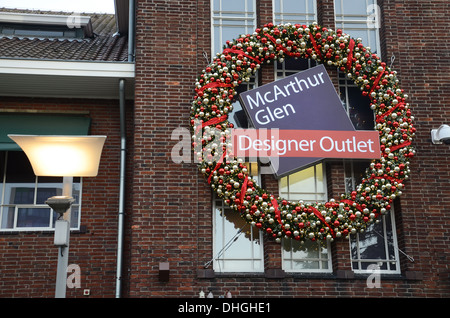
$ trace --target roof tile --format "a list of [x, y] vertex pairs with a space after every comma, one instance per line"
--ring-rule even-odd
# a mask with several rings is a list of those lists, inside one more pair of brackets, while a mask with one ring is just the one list
[[[90, 16], [94, 34], [94, 38], [74, 39], [61, 38], [61, 39], [38, 37], [0, 36], [0, 58], [20, 58], [39, 59], [62, 60], [99, 61], [127, 61], [127, 49], [128, 43], [127, 36], [114, 36], [116, 29], [115, 15], [111, 14], [81, 14]], [[74, 13], [10, 9], [0, 8], [0, 12], [11, 12], [41, 14], [57, 14], [70, 15]]]

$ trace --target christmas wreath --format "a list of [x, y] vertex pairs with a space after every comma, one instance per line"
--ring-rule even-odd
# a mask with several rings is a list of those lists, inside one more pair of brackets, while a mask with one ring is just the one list
[[[353, 38], [339, 30], [326, 29], [314, 23], [310, 25], [288, 24], [274, 25], [269, 23], [251, 33], [227, 42], [224, 48], [202, 72], [195, 85], [196, 94], [191, 107], [191, 121], [194, 155], [199, 163], [199, 168], [216, 194], [235, 210], [249, 223], [264, 231], [278, 242], [284, 237], [299, 240], [310, 239], [325, 242], [361, 231], [391, 209], [394, 199], [401, 195], [410, 173], [409, 162], [416, 152], [411, 145], [415, 132], [410, 106], [406, 101], [407, 97], [401, 88], [395, 72], [358, 39]], [[243, 159], [233, 156], [230, 137], [233, 126], [227, 119], [233, 108], [232, 103], [237, 94], [236, 89], [240, 84], [250, 80], [250, 76], [259, 70], [261, 65], [277, 60], [281, 62], [286, 58], [299, 58], [314, 59], [319, 63], [338, 68], [361, 89], [362, 95], [369, 97], [375, 116], [375, 128], [380, 134], [381, 157], [372, 161], [356, 190], [342, 195], [339, 199], [331, 199], [327, 202], [314, 204], [301, 201], [296, 202], [276, 197], [261, 188], [249, 174]]]

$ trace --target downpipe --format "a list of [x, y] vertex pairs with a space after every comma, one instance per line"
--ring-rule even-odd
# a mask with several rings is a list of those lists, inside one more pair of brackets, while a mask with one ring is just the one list
[[116, 284], [116, 298], [121, 298], [122, 278], [123, 247], [124, 225], [125, 191], [126, 156], [126, 138], [125, 105], [125, 82], [124, 78], [119, 80], [120, 125], [120, 136], [121, 140], [120, 153], [120, 174], [119, 197], [118, 225], [117, 250]]

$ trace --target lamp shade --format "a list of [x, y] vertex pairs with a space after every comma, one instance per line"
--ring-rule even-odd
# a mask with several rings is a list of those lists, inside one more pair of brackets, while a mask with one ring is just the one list
[[32, 166], [34, 172], [36, 176], [55, 176], [92, 177], [97, 175], [102, 151], [106, 136], [55, 136], [33, 135], [7, 135], [20, 146], [27, 156]]

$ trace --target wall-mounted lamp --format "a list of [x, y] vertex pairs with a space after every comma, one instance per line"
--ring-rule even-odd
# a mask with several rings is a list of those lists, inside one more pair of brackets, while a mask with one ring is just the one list
[[431, 131], [431, 135], [432, 143], [435, 144], [450, 144], [450, 126], [445, 124], [443, 124], [437, 129], [432, 129]]

